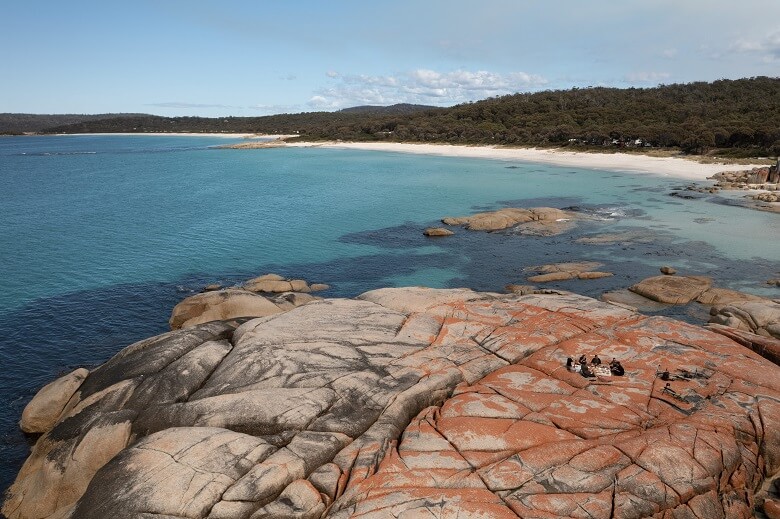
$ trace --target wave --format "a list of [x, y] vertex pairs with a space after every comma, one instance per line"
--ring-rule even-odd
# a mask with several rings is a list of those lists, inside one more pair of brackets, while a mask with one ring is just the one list
[[79, 155], [90, 155], [97, 154], [97, 151], [71, 151], [67, 152], [22, 152], [15, 155], [22, 156], [56, 156]]
[[635, 218], [644, 215], [644, 211], [640, 209], [625, 206], [605, 205], [597, 206], [572, 206], [563, 209], [587, 215], [594, 219], [602, 221], [612, 221], [627, 218]]

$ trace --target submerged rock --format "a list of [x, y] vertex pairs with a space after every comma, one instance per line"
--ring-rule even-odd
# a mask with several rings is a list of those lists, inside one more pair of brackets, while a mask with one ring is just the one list
[[454, 232], [448, 229], [439, 227], [432, 227], [430, 228], [426, 228], [423, 233], [425, 236], [432, 237], [438, 237], [449, 236], [454, 235]]
[[[473, 517], [589, 517], [674, 515], [696, 517], [751, 517], [755, 490], [780, 468], [780, 368], [723, 335], [666, 318], [648, 317], [574, 294], [519, 295], [411, 288], [375, 290], [352, 300], [324, 300], [241, 324], [211, 323], [169, 333], [133, 344], [87, 375], [52, 428], [38, 440], [6, 498], [1, 512], [11, 519], [71, 519], [161, 517], [215, 518], [444, 516]], [[595, 356], [622, 361], [626, 376], [587, 378], [566, 369], [566, 357]], [[660, 364], [676, 375], [667, 383], [655, 377]]]
[[603, 266], [603, 264], [596, 262], [566, 262], [528, 267], [523, 270], [528, 271], [533, 271], [541, 273], [527, 278], [529, 282], [540, 283], [573, 279], [596, 279], [613, 276], [613, 274], [608, 272], [593, 271], [593, 269]]
[[641, 244], [654, 243], [657, 239], [657, 234], [647, 231], [626, 231], [624, 232], [612, 233], [592, 234], [583, 236], [575, 240], [576, 243], [591, 245], [637, 244]]

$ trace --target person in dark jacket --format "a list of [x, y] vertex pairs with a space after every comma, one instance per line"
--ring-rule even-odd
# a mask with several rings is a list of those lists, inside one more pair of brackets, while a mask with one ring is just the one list
[[580, 373], [583, 377], [590, 378], [595, 376], [589, 369], [587, 363], [583, 363], [582, 365], [581, 363]]

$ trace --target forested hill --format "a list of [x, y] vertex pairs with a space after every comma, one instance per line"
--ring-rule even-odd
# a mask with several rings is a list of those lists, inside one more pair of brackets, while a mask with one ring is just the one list
[[49, 128], [44, 131], [55, 133], [114, 132], [244, 132], [298, 134], [309, 140], [329, 140], [334, 139], [368, 141], [377, 140], [458, 143], [469, 144], [677, 147], [689, 152], [699, 152], [712, 148], [730, 149], [736, 154], [777, 156], [780, 149], [780, 78], [757, 77], [747, 79], [667, 85], [644, 89], [637, 88], [621, 89], [600, 87], [508, 95], [446, 108], [419, 107], [413, 110], [383, 110], [376, 107], [359, 107], [336, 112], [318, 112], [249, 118], [239, 117], [215, 118], [143, 116], [108, 118]]
[[17, 134], [41, 132], [49, 128], [70, 125], [89, 121], [93, 121], [116, 118], [123, 118], [144, 115], [142, 114], [95, 114], [91, 115], [79, 114], [34, 114], [12, 113], [0, 113], [0, 134]]

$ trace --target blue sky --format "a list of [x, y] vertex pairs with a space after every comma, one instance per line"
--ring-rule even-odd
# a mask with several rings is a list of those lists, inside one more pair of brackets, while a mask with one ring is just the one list
[[397, 0], [390, 2], [339, 0], [248, 1], [146, 0], [120, 1], [5, 0], [0, 8], [0, 45], [3, 49], [0, 112], [55, 113], [143, 112], [163, 115], [248, 116], [336, 109], [363, 104], [386, 105], [403, 102], [445, 106], [510, 93], [589, 86], [646, 87], [662, 84], [766, 75], [780, 77], [780, 0], [564, 0], [552, 1], [514, 0]]

